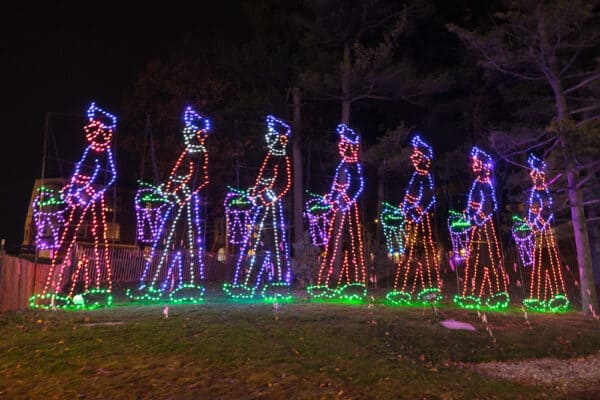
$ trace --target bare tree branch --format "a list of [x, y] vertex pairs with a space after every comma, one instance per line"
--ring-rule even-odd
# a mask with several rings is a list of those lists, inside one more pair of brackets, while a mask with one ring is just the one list
[[405, 12], [405, 10], [403, 10], [392, 14], [380, 20], [375, 23], [368, 25], [365, 24], [364, 29], [361, 33], [362, 33], [373, 30], [383, 25], [389, 21], [393, 19], [401, 17]]
[[366, 99], [380, 100], [384, 100], [389, 101], [387, 100], [391, 100], [394, 98], [391, 96], [378, 95], [370, 94], [362, 94], [364, 95], [359, 95], [351, 98], [349, 102], [353, 102]]
[[505, 156], [504, 156], [500, 154], [500, 158], [505, 161], [512, 165], [520, 167], [520, 168], [529, 169], [529, 166], [511, 160]]
[[571, 92], [586, 86], [592, 82], [596, 80], [600, 79], [600, 72], [599, 72], [595, 74], [582, 81], [576, 85], [569, 88], [564, 91], [565, 95]]
[[529, 75], [522, 74], [514, 71], [511, 71], [502, 67], [494, 60], [483, 50], [479, 49], [482, 54], [491, 65], [499, 71], [517, 78], [525, 80], [540, 80], [545, 79], [541, 76]]
[[597, 70], [593, 71], [588, 71], [575, 73], [564, 77], [564, 79], [570, 79], [579, 78], [585, 76], [591, 76], [591, 75], [600, 73], [600, 70]]
[[588, 111], [591, 111], [600, 108], [600, 104], [595, 104], [597, 105], [587, 106], [589, 107], [584, 107], [570, 111], [571, 116], [572, 115]]
[[600, 114], [598, 115], [596, 115], [590, 118], [585, 119], [581, 121], [576, 124], [576, 127], [579, 127], [583, 125], [592, 121], [600, 119]]
[[551, 142], [554, 141], [553, 146], [557, 143], [555, 142], [558, 141], [557, 137], [553, 136], [541, 142], [539, 142], [535, 141], [535, 144], [523, 149], [509, 153], [504, 156], [509, 157], [511, 157], [517, 155], [525, 154], [530, 152], [535, 149], [546, 145]]
[[579, 181], [576, 186], [578, 189], [583, 188], [588, 181], [593, 177], [593, 174], [591, 174], [580, 180]]
[[576, 168], [579, 170], [592, 169], [600, 166], [600, 160], [598, 160], [587, 163], [588, 164], [578, 165]]
[[545, 77], [538, 75], [528, 75], [507, 69], [500, 65], [483, 47], [473, 36], [463, 29], [450, 23], [447, 27], [450, 31], [456, 34], [462, 40], [478, 51], [483, 57], [492, 67], [501, 72], [523, 80], [541, 80]]
[[573, 54], [569, 60], [560, 71], [559, 76], [561, 76], [568, 71], [575, 61], [583, 49], [583, 47], [578, 47], [574, 54]]
[[554, 149], [560, 144], [560, 142], [557, 137], [556, 139], [557, 139], [549, 148], [544, 151], [544, 158], [545, 158], [550, 154], [551, 154]]
[[560, 179], [561, 176], [562, 178], [562, 173], [558, 173], [557, 175], [548, 181], [548, 186], [551, 186], [556, 180]]
[[551, 57], [556, 57], [558, 48], [560, 47], [561, 43], [562, 36], [561, 33], [560, 26], [561, 25], [557, 24], [554, 31], [550, 33], [552, 38], [552, 36], [555, 32], [557, 37], [553, 47], [552, 45]]
[[337, 101], [342, 100], [342, 96], [335, 96], [331, 95], [331, 96], [325, 94], [321, 96], [304, 96], [305, 99], [309, 101]]

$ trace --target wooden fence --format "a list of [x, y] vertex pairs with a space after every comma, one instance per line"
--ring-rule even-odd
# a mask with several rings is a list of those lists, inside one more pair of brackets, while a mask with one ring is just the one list
[[[0, 253], [0, 311], [18, 310], [27, 308], [29, 299], [33, 295], [42, 291], [48, 275], [50, 266], [47, 261], [35, 263], [27, 259]], [[136, 248], [123, 248], [111, 247], [109, 251], [109, 257], [111, 261], [113, 285], [117, 288], [130, 287], [139, 281], [143, 271], [148, 253], [142, 249]], [[235, 264], [235, 256], [230, 255], [225, 262], [218, 261], [216, 253], [205, 253], [203, 257], [205, 268], [205, 282], [222, 282], [232, 280]], [[79, 246], [74, 255], [75, 260], [85, 255], [89, 261], [94, 259], [93, 247]], [[71, 277], [73, 272], [72, 268], [65, 276]], [[72, 262], [73, 267], [77, 264]]]
[[28, 260], [8, 255], [0, 255], [0, 311], [7, 311], [18, 310], [26, 308], [30, 297], [34, 294], [42, 290], [48, 275], [50, 266], [47, 264], [34, 263]]
[[[144, 270], [149, 253], [149, 249], [110, 247], [109, 254], [112, 270], [112, 282], [117, 285], [138, 282]], [[203, 252], [202, 257], [204, 263], [205, 281], [212, 282], [221, 282], [227, 280], [233, 276], [234, 265], [236, 256], [230, 255], [225, 262], [219, 262], [215, 253]], [[78, 258], [84, 255], [89, 260], [94, 260], [94, 251], [93, 247], [86, 247], [80, 246], [77, 251], [75, 257]], [[188, 256], [185, 251], [180, 252], [184, 265], [188, 263]], [[155, 256], [151, 271], [156, 267], [158, 257]], [[168, 255], [167, 265], [169, 260], [175, 257], [176, 253], [174, 252]], [[166, 273], [167, 268], [163, 267], [163, 272]], [[93, 267], [93, 261], [91, 261], [90, 269]]]

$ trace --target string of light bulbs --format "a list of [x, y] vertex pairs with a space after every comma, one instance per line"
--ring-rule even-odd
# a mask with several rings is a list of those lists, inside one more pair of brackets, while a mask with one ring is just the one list
[[329, 193], [323, 197], [324, 207], [329, 206], [332, 211], [329, 223], [325, 251], [321, 261], [317, 284], [307, 288], [309, 295], [318, 299], [364, 300], [366, 296], [366, 272], [358, 200], [364, 189], [364, 180], [362, 172], [362, 166], [359, 160], [360, 136], [344, 123], [337, 126], [337, 133], [339, 137], [338, 149], [341, 159], [337, 167]]
[[467, 207], [464, 214], [471, 225], [469, 243], [462, 279], [462, 291], [454, 297], [455, 303], [461, 307], [471, 309], [479, 309], [483, 307], [494, 310], [501, 310], [507, 308], [510, 300], [507, 289], [508, 281], [505, 270], [499, 241], [493, 216], [497, 210], [497, 203], [494, 185], [492, 180], [493, 164], [492, 158], [486, 152], [474, 146], [471, 152], [472, 170], [475, 175], [468, 197]]
[[431, 221], [435, 206], [435, 196], [433, 178], [430, 172], [431, 163], [433, 158], [433, 149], [418, 134], [411, 139], [412, 151], [410, 158], [414, 168], [400, 208], [400, 212], [404, 218], [405, 240], [405, 248], [399, 259], [394, 281], [394, 290], [385, 295], [389, 302], [400, 305], [438, 303], [441, 299], [441, 283], [439, 268], [439, 262], [434, 241]]
[[138, 291], [128, 291], [128, 296], [134, 300], [160, 300], [168, 294], [168, 299], [177, 302], [202, 302], [205, 290], [202, 283], [204, 279], [204, 246], [202, 232], [202, 220], [200, 214], [200, 191], [209, 184], [208, 167], [209, 159], [206, 146], [206, 140], [211, 130], [210, 120], [196, 112], [192, 107], [186, 107], [183, 116], [184, 123], [183, 134], [185, 147], [172, 168], [167, 182], [157, 188], [146, 185], [145, 202], [157, 203], [157, 210], [148, 213], [153, 224], [149, 230], [153, 238], [152, 246], [141, 277]]
[[[88, 145], [76, 165], [69, 182], [61, 191], [60, 197], [54, 197], [55, 203], [66, 202], [65, 212], [68, 216], [64, 221], [58, 244], [54, 253], [42, 293], [34, 295], [29, 301], [33, 308], [71, 308], [96, 307], [100, 305], [109, 306], [112, 302], [112, 273], [108, 245], [108, 228], [106, 217], [105, 192], [116, 181], [116, 170], [111, 145], [112, 136], [117, 124], [116, 117], [92, 103], [87, 110], [88, 123], [83, 127]], [[69, 273], [80, 228], [86, 221], [91, 224], [91, 231], [93, 242], [93, 260], [77, 259], [73, 274]], [[72, 281], [68, 293], [65, 293], [69, 275]], [[77, 305], [73, 302], [77, 296]]]
[[[235, 209], [242, 213], [237, 215], [245, 220], [249, 217], [250, 222], [246, 229], [242, 229], [242, 220], [234, 223], [235, 232], [242, 236], [239, 256], [236, 265], [233, 282], [224, 284], [223, 289], [228, 296], [234, 298], [249, 299], [259, 296], [268, 301], [290, 299], [289, 289], [291, 281], [291, 270], [288, 241], [286, 237], [286, 229], [283, 211], [282, 199], [289, 192], [292, 181], [290, 160], [286, 153], [287, 144], [292, 131], [289, 125], [269, 114], [266, 119], [267, 129], [265, 136], [268, 151], [264, 158], [253, 186], [240, 196], [230, 195], [229, 200], [237, 199]], [[248, 200], [252, 205], [252, 211], [248, 211]], [[227, 212], [232, 212], [231, 206]], [[236, 215], [231, 215], [235, 221]]]

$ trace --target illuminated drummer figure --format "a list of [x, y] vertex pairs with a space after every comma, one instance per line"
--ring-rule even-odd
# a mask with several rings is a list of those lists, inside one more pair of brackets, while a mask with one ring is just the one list
[[513, 215], [512, 235], [515, 242], [520, 262], [523, 267], [532, 267], [533, 265], [534, 239], [532, 230], [528, 220], [521, 218], [517, 215]]
[[465, 217], [464, 213], [450, 209], [447, 221], [452, 246], [452, 250], [450, 263], [453, 269], [455, 268], [455, 264], [462, 264], [468, 257], [469, 243], [471, 232], [471, 223]]
[[139, 187], [134, 198], [134, 202], [136, 211], [137, 235], [138, 241], [145, 244], [150, 244], [154, 243], [160, 234], [160, 230], [162, 226], [164, 214], [169, 210], [170, 203], [161, 186], [157, 187], [146, 182], [138, 181]]
[[499, 310], [507, 308], [509, 303], [508, 284], [494, 218], [497, 207], [497, 201], [492, 179], [493, 162], [490, 156], [475, 146], [471, 151], [472, 169], [476, 176], [470, 191], [465, 215], [472, 226], [468, 251], [462, 278], [462, 291], [454, 297], [454, 301], [460, 307], [472, 309], [478, 309], [484, 306], [492, 309]]
[[184, 112], [184, 123], [183, 134], [185, 147], [173, 167], [166, 183], [155, 189], [157, 198], [166, 199], [171, 203], [169, 210], [164, 212], [160, 226], [155, 233], [151, 251], [140, 281], [141, 295], [131, 297], [137, 300], [157, 300], [165, 294], [169, 293], [169, 300], [176, 302], [202, 302], [204, 291], [203, 283], [204, 277], [204, 268], [203, 257], [204, 247], [200, 200], [200, 191], [209, 183], [208, 170], [208, 156], [206, 141], [211, 130], [210, 120], [189, 107]]
[[331, 205], [323, 196], [315, 195], [311, 193], [311, 197], [305, 204], [304, 214], [308, 222], [311, 241], [314, 246], [321, 246], [325, 247], [327, 244], [330, 219], [331, 219]]
[[527, 222], [532, 231], [534, 244], [531, 258], [533, 262], [528, 297], [522, 302], [528, 309], [536, 311], [547, 311], [556, 312], [569, 310], [569, 302], [566, 292], [563, 276], [563, 267], [554, 235], [552, 224], [554, 223], [553, 202], [546, 180], [546, 172], [547, 166], [545, 162], [533, 155], [529, 155], [528, 162], [531, 168], [530, 175], [533, 185], [530, 191], [528, 202], [528, 209]]
[[[95, 304], [108, 306], [112, 301], [110, 294], [112, 287], [112, 273], [108, 249], [108, 238], [105, 197], [106, 190], [115, 182], [116, 172], [111, 143], [117, 120], [115, 116], [103, 110], [92, 103], [87, 111], [88, 123], [84, 128], [88, 144], [71, 177], [70, 181], [62, 190], [62, 197], [67, 207], [65, 211], [66, 219], [57, 249], [53, 255], [47, 279], [41, 295], [37, 295], [33, 301], [35, 307], [46, 307], [50, 305], [54, 307], [68, 307], [73, 305], [73, 297], [77, 294], [85, 297], [79, 299], [78, 306], [84, 306], [88, 297], [88, 306]], [[80, 228], [85, 223], [90, 224], [93, 243], [93, 259], [84, 261], [79, 260], [72, 269], [71, 265]], [[67, 291], [66, 285], [70, 276], [70, 286]], [[95, 300], [90, 303], [89, 298], [93, 295]]]
[[233, 298], [249, 299], [259, 296], [266, 300], [285, 300], [290, 298], [289, 289], [291, 278], [291, 267], [282, 200], [291, 187], [291, 162], [285, 151], [292, 131], [288, 124], [270, 115], [266, 117], [267, 129], [265, 139], [268, 151], [263, 161], [254, 185], [246, 193], [253, 207], [249, 229], [245, 229], [233, 281], [225, 284], [223, 288], [227, 295]]
[[308, 293], [314, 298], [353, 300], [363, 301], [366, 296], [366, 276], [358, 198], [362, 194], [364, 187], [364, 181], [361, 164], [359, 160], [360, 136], [343, 123], [337, 126], [337, 132], [339, 136], [338, 149], [341, 159], [336, 171], [330, 191], [324, 198], [332, 210], [325, 250], [321, 262], [317, 284], [308, 288]]
[[388, 257], [394, 259], [397, 263], [404, 250], [404, 238], [405, 234], [404, 227], [404, 218], [401, 207], [400, 207], [382, 201], [381, 206], [380, 221], [384, 235]]
[[433, 153], [431, 146], [425, 142], [417, 135], [411, 141], [413, 148], [410, 158], [415, 170], [412, 175], [407, 188], [401, 205], [401, 209], [405, 222], [405, 248], [398, 264], [394, 284], [394, 291], [390, 292], [386, 297], [390, 302], [401, 305], [435, 303], [441, 300], [441, 286], [439, 264], [434, 241], [431, 222], [435, 206], [434, 182], [430, 170]]
[[64, 214], [66, 205], [59, 190], [42, 186], [38, 190], [38, 194], [33, 202], [33, 206], [34, 220], [36, 228], [36, 245], [38, 249], [54, 249], [59, 247], [60, 243], [60, 234], [64, 226]]
[[226, 217], [227, 229], [227, 239], [230, 244], [237, 245], [243, 244], [247, 238], [247, 234], [246, 234], [251, 216], [253, 205], [246, 191], [228, 187], [228, 191], [225, 198], [224, 205]]

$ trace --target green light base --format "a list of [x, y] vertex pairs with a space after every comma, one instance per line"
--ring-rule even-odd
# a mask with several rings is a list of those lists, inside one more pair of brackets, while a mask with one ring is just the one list
[[528, 311], [538, 312], [542, 313], [546, 312], [551, 313], [559, 313], [568, 311], [570, 308], [570, 303], [568, 299], [565, 295], [561, 294], [557, 294], [547, 301], [531, 298], [523, 300], [523, 304]]
[[468, 309], [474, 309], [479, 310], [482, 306], [480, 298], [475, 296], [465, 296], [455, 295], [453, 300], [456, 305], [461, 308]]
[[436, 305], [440, 303], [443, 298], [441, 293], [441, 289], [436, 287], [432, 287], [430, 288], [425, 288], [418, 292], [415, 296], [416, 301], [420, 304], [425, 305]]
[[64, 295], [48, 293], [46, 294], [37, 294], [30, 297], [29, 302], [30, 308], [34, 309], [53, 310], [57, 309], [68, 310], [79, 310], [86, 309], [91, 310], [99, 308], [107, 308], [112, 306], [113, 300], [112, 293], [105, 289], [91, 289], [86, 292], [74, 295], [72, 298]]
[[226, 282], [223, 286], [223, 290], [228, 297], [234, 299], [246, 299], [246, 300], [254, 298], [254, 289], [243, 284], [239, 285], [231, 284]]
[[29, 298], [29, 304], [30, 308], [35, 309], [49, 310], [56, 309], [65, 309], [72, 308], [73, 304], [72, 300], [68, 297], [63, 295], [57, 294], [48, 293], [46, 294], [35, 294]]
[[140, 289], [127, 289], [126, 292], [127, 297], [133, 301], [140, 302], [157, 302], [161, 301], [163, 297], [163, 293], [156, 289], [152, 287], [144, 287]]
[[184, 303], [191, 303], [195, 304], [203, 302], [205, 290], [204, 286], [200, 285], [188, 284], [184, 284], [179, 287], [173, 291], [169, 293], [169, 301], [173, 303], [179, 304]]
[[286, 282], [273, 282], [265, 285], [261, 291], [261, 295], [263, 299], [268, 302], [284, 302], [291, 301], [293, 298], [289, 291], [291, 286]]
[[393, 305], [406, 306], [419, 306], [436, 305], [441, 301], [443, 297], [439, 288], [425, 288], [418, 292], [414, 297], [411, 293], [403, 291], [392, 291], [387, 293], [386, 300]]
[[336, 289], [328, 287], [324, 285], [319, 285], [309, 286], [307, 289], [309, 296], [315, 299], [322, 300], [341, 300], [347, 302], [365, 302], [367, 295], [367, 289], [365, 285], [361, 283], [345, 284]]
[[412, 304], [412, 298], [411, 294], [403, 291], [391, 291], [386, 294], [386, 300], [390, 303], [394, 305], [399, 305], [403, 306], [405, 305], [407, 306]]
[[290, 293], [290, 285], [286, 282], [272, 282], [266, 284], [261, 288], [253, 288], [243, 284], [237, 285], [226, 283], [223, 285], [223, 289], [227, 297], [236, 300], [257, 300], [261, 299], [267, 302], [283, 302], [292, 301], [293, 297]]
[[321, 299], [325, 299], [329, 298], [331, 299], [335, 298], [336, 294], [336, 290], [328, 287], [324, 285], [314, 285], [307, 287], [307, 291], [308, 295], [312, 298]]
[[554, 312], [567, 312], [570, 308], [570, 303], [568, 299], [565, 295], [559, 294], [552, 297], [547, 303], [549, 311]]
[[486, 306], [490, 309], [499, 311], [506, 310], [508, 307], [510, 300], [508, 293], [504, 292], [500, 292], [502, 293], [497, 293], [493, 295], [485, 301]]
[[510, 301], [509, 295], [505, 292], [499, 292], [485, 299], [481, 299], [480, 297], [469, 295], [466, 296], [454, 295], [454, 302], [458, 307], [475, 310], [486, 309], [492, 311], [502, 311], [507, 309]]
[[112, 306], [113, 302], [113, 298], [112, 293], [105, 289], [91, 289], [86, 292], [73, 296], [73, 302], [76, 308], [92, 309], [103, 308], [108, 308]]

